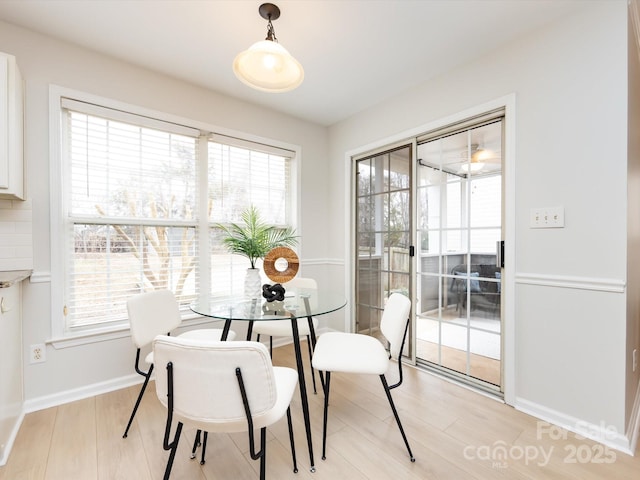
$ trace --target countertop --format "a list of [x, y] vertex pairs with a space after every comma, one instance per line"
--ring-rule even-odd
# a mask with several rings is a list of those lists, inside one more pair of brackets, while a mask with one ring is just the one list
[[0, 272], [0, 288], [6, 288], [10, 287], [16, 283], [21, 281], [27, 278], [32, 274], [32, 270], [16, 270], [14, 271], [4, 271]]

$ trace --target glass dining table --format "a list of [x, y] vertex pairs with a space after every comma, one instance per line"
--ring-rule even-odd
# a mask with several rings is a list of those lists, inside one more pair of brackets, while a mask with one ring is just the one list
[[320, 289], [294, 289], [285, 292], [285, 300], [269, 302], [263, 298], [249, 298], [241, 295], [220, 297], [207, 297], [194, 302], [189, 306], [193, 312], [205, 316], [225, 321], [221, 339], [226, 340], [232, 321], [241, 321], [248, 322], [247, 329], [247, 340], [251, 339], [253, 322], [260, 321], [269, 321], [286, 319], [291, 320], [293, 341], [299, 382], [299, 386], [309, 454], [311, 472], [315, 472], [315, 469], [308, 402], [298, 326], [298, 319], [307, 318], [309, 326], [312, 346], [315, 347], [316, 338], [312, 318], [330, 313], [342, 309], [346, 304], [346, 299], [343, 293]]

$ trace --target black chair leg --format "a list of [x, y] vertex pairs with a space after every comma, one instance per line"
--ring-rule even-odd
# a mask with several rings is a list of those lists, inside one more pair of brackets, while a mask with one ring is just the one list
[[326, 458], [326, 444], [327, 428], [328, 414], [329, 398], [330, 380], [330, 376], [331, 372], [325, 372], [325, 376], [323, 384], [324, 390], [324, 404], [323, 427], [322, 454], [322, 459], [325, 460]]
[[384, 375], [380, 375], [381, 380], [387, 397], [396, 421], [402, 436], [410, 457], [411, 462], [415, 462], [415, 458], [412, 452], [407, 438], [402, 425], [398, 414], [393, 400], [390, 391], [388, 384]]
[[287, 418], [289, 434], [291, 450], [292, 455], [293, 467], [293, 472], [298, 474], [297, 462], [295, 450], [294, 436], [291, 415], [290, 406], [287, 410]]
[[312, 348], [311, 339], [309, 335], [307, 335], [307, 339], [309, 355], [309, 359], [312, 376], [312, 380], [314, 392], [314, 394], [317, 394], [316, 384], [315, 371], [313, 368], [312, 363], [313, 352]]
[[182, 428], [182, 423], [178, 423], [173, 441], [170, 445], [171, 450], [165, 471], [163, 479], [165, 480], [169, 480], [170, 475], [175, 456], [177, 449], [180, 436]]
[[[196, 458], [196, 454], [198, 447], [202, 446], [201, 460], [199, 464], [204, 465], [205, 463], [205, 456], [208, 437], [208, 432], [202, 432], [201, 430], [197, 430], [196, 436], [195, 436], [191, 454], [190, 458], [193, 459], [192, 460]], [[202, 436], [203, 433], [205, 434]]]
[[196, 453], [197, 449], [201, 444], [201, 430], [197, 430], [196, 437], [195, 435], [193, 446], [192, 448], [191, 459], [195, 459], [196, 457]]
[[206, 430], [204, 433], [202, 445], [201, 459], [200, 464], [203, 465], [205, 464], [205, 456], [207, 443], [208, 437], [208, 433]]
[[137, 367], [139, 355], [139, 349], [138, 351], [138, 357], [136, 360], [136, 371], [140, 374], [144, 376], [145, 378], [132, 412], [124, 433], [122, 438], [127, 438], [128, 432], [130, 428], [139, 406], [142, 398], [145, 391], [153, 370], [153, 363], [149, 368], [148, 373], [141, 372]]
[[260, 452], [261, 450], [260, 463], [260, 480], [266, 480], [266, 427], [262, 427], [260, 432], [261, 442], [261, 447]]

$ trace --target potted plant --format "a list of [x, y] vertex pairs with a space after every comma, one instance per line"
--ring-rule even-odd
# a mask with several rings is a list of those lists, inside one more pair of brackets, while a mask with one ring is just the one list
[[241, 217], [244, 224], [237, 224], [233, 223], [229, 225], [217, 224], [218, 228], [222, 229], [226, 234], [222, 242], [231, 253], [244, 256], [249, 259], [251, 267], [247, 269], [247, 276], [245, 280], [245, 295], [252, 297], [261, 296], [261, 284], [259, 272], [256, 265], [258, 259], [263, 259], [268, 252], [274, 248], [284, 246], [293, 246], [297, 244], [297, 237], [293, 228], [289, 227], [279, 227], [265, 223], [262, 219], [257, 208], [252, 205], [243, 211]]

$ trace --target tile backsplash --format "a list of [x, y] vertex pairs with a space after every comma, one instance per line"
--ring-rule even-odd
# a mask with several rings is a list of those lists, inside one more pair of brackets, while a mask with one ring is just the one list
[[33, 270], [33, 249], [32, 206], [31, 198], [24, 201], [2, 199], [0, 202], [0, 271], [19, 270]]

